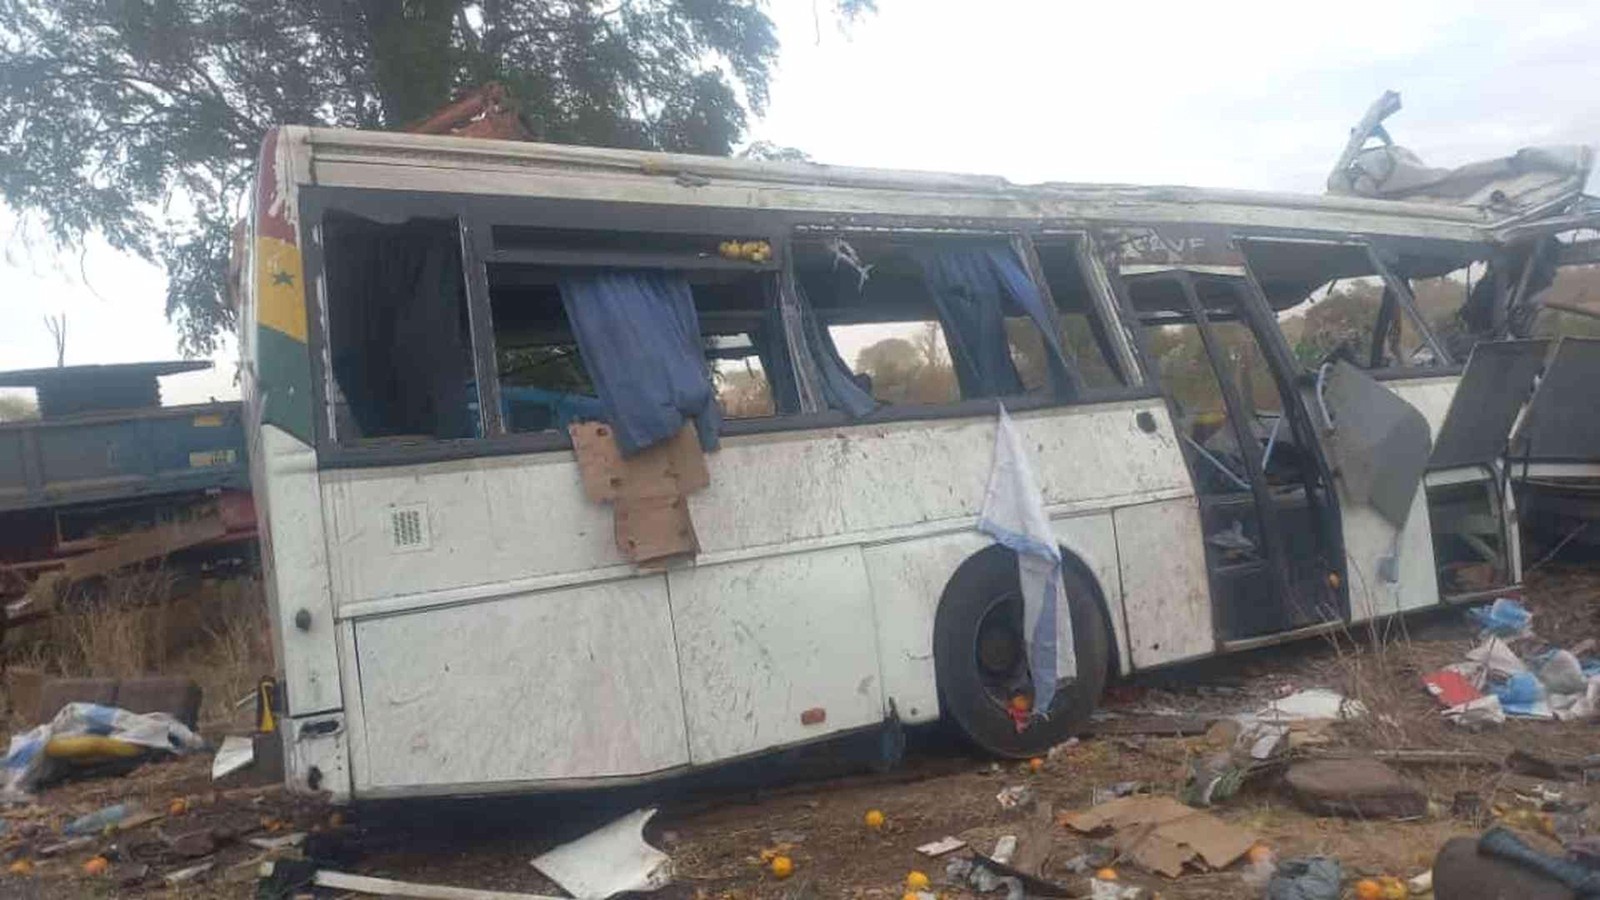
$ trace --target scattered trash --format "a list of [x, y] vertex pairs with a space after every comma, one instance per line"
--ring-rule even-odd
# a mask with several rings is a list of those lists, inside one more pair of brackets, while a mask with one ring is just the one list
[[1511, 676], [1501, 686], [1490, 688], [1499, 699], [1501, 707], [1507, 716], [1540, 719], [1553, 719], [1553, 714], [1545, 698], [1545, 689], [1536, 676], [1526, 671]]
[[1479, 668], [1478, 677], [1472, 679], [1474, 685], [1482, 690], [1486, 683], [1484, 676], [1504, 678], [1527, 671], [1527, 667], [1503, 639], [1496, 637], [1490, 637], [1478, 646], [1468, 651], [1466, 655], [1468, 662], [1475, 664]]
[[231, 735], [225, 737], [213, 760], [211, 776], [214, 781], [254, 764], [254, 744], [250, 737]]
[[1336, 691], [1318, 688], [1300, 691], [1271, 702], [1253, 715], [1259, 721], [1279, 723], [1295, 721], [1327, 719], [1331, 720], [1360, 718], [1368, 711], [1360, 701], [1348, 699]]
[[1556, 649], [1542, 660], [1537, 671], [1537, 677], [1549, 694], [1575, 694], [1584, 692], [1588, 686], [1582, 665], [1576, 656], [1567, 650]]
[[1117, 798], [1129, 796], [1137, 792], [1143, 787], [1143, 783], [1138, 781], [1126, 781], [1115, 783], [1107, 787], [1096, 787], [1091, 790], [1091, 805], [1097, 805]]
[[1016, 851], [1019, 842], [1015, 835], [1003, 835], [997, 839], [993, 850], [989, 856], [993, 861], [1003, 864], [1009, 863]]
[[[214, 868], [217, 864], [213, 862], [205, 862], [183, 868], [177, 871], [172, 871], [162, 875], [162, 880], [171, 885], [193, 881]], [[416, 897], [416, 894], [411, 894], [411, 897]]]
[[1337, 900], [1341, 895], [1341, 886], [1343, 879], [1343, 870], [1338, 860], [1328, 857], [1289, 858], [1281, 862], [1267, 886], [1266, 897], [1270, 900]]
[[1114, 831], [1113, 842], [1120, 854], [1147, 870], [1176, 878], [1187, 864], [1213, 870], [1223, 869], [1245, 855], [1257, 841], [1255, 834], [1167, 797], [1135, 797], [1118, 799], [1083, 812], [1064, 817], [1063, 824], [1075, 831], [1088, 834], [1108, 829]]
[[[672, 875], [671, 859], [645, 842], [642, 835], [643, 827], [656, 812], [652, 807], [630, 813], [578, 839], [559, 846], [535, 858], [532, 865], [573, 896], [600, 900], [618, 893], [655, 890], [670, 882]], [[778, 875], [777, 859], [772, 870]]]
[[164, 752], [185, 753], [201, 749], [205, 744], [198, 735], [169, 715], [162, 713], [136, 714], [123, 709], [90, 703], [69, 703], [60, 710], [51, 722], [12, 737], [6, 757], [0, 766], [4, 773], [4, 783], [0, 787], [0, 799], [22, 801], [45, 771], [51, 760], [44, 749], [53, 739], [76, 736], [93, 736], [113, 738], [127, 744]]
[[125, 820], [136, 809], [126, 804], [117, 803], [80, 817], [66, 824], [62, 829], [63, 834], [70, 837], [99, 834]]
[[1480, 625], [1482, 629], [1490, 634], [1502, 637], [1517, 637], [1528, 633], [1532, 615], [1519, 601], [1507, 598], [1498, 598], [1490, 606], [1467, 610], [1467, 615]]
[[1241, 875], [1242, 881], [1256, 893], [1262, 893], [1277, 871], [1276, 856], [1268, 846], [1258, 843], [1250, 848], [1246, 856], [1247, 864]]
[[[326, 869], [318, 869], [305, 874], [300, 863], [268, 862], [261, 865], [260, 876], [275, 885], [270, 895], [258, 887], [258, 896], [295, 896], [298, 889], [313, 886], [341, 891], [389, 897], [403, 897], [418, 900], [561, 900], [545, 895], [489, 890], [477, 890], [444, 885], [437, 885], [358, 875]], [[169, 883], [177, 873], [168, 876]]]
[[267, 851], [272, 851], [299, 846], [304, 843], [307, 835], [303, 832], [295, 832], [271, 838], [256, 837], [248, 839], [247, 843], [254, 848]]
[[1431, 869], [1406, 881], [1408, 892], [1413, 895], [1425, 895], [1431, 893], [1433, 888], [1433, 874]]
[[921, 845], [916, 848], [917, 852], [930, 857], [938, 857], [967, 846], [965, 841], [951, 836], [947, 836], [938, 840]]
[[1315, 815], [1336, 815], [1363, 818], [1416, 818], [1427, 812], [1427, 797], [1387, 765], [1372, 758], [1310, 760], [1293, 764], [1285, 775], [1285, 782], [1296, 801]]
[[1026, 784], [1005, 787], [995, 797], [1003, 810], [1015, 810], [1028, 807], [1034, 802], [1035, 796], [1033, 786]]
[[1096, 872], [1090, 883], [1091, 889], [1090, 900], [1131, 900], [1140, 896], [1142, 892], [1137, 888], [1120, 884], [1117, 873], [1113, 869], [1105, 868]]
[[1445, 710], [1441, 713], [1446, 719], [1469, 730], [1477, 730], [1490, 725], [1499, 725], [1505, 722], [1506, 716], [1499, 698], [1494, 695], [1487, 695]]
[[1483, 697], [1481, 691], [1460, 672], [1448, 669], [1444, 669], [1423, 675], [1422, 679], [1430, 694], [1443, 706], [1449, 708], [1462, 707]]

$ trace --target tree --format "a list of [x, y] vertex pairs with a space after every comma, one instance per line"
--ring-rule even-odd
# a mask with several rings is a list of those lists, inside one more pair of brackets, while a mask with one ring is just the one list
[[[180, 328], [184, 352], [208, 353], [234, 316], [224, 299], [231, 226], [238, 216], [259, 143], [268, 126], [283, 123], [395, 129], [441, 106], [461, 89], [496, 80], [507, 84], [528, 130], [537, 140], [728, 155], [743, 132], [748, 111], [762, 111], [778, 41], [760, 0], [0, 0], [0, 196], [15, 210], [41, 218], [54, 242], [69, 246], [96, 232], [112, 246], [160, 262], [168, 273], [167, 313]], [[832, 0], [831, 8], [846, 21], [873, 9], [873, 0]]]
[[36, 404], [30, 397], [17, 393], [0, 392], [0, 422], [10, 422], [34, 419], [38, 418], [38, 409]]

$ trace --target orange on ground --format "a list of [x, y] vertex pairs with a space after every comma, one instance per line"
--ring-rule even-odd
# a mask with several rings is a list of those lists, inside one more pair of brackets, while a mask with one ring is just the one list
[[770, 869], [773, 875], [780, 880], [788, 878], [793, 873], [794, 865], [791, 859], [786, 856], [779, 855], [772, 858], [770, 865]]
[[105, 874], [109, 869], [110, 865], [109, 861], [103, 856], [95, 856], [86, 861], [82, 867], [85, 874], [92, 876], [97, 876]]
[[864, 819], [865, 825], [870, 829], [877, 830], [882, 828], [885, 823], [886, 818], [883, 812], [877, 809], [871, 809], [866, 812]]

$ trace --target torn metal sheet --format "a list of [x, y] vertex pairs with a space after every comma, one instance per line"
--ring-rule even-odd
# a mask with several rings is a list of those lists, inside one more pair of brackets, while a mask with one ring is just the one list
[[624, 892], [653, 891], [668, 884], [672, 877], [671, 858], [644, 842], [643, 827], [657, 813], [654, 807], [633, 812], [580, 838], [557, 847], [534, 859], [531, 864], [578, 900], [600, 900]]
[[[1371, 106], [1356, 127], [1327, 181], [1328, 193], [1385, 199], [1448, 203], [1515, 213], [1538, 212], [1579, 196], [1594, 164], [1594, 150], [1585, 146], [1524, 147], [1510, 156], [1480, 161], [1453, 168], [1427, 167], [1415, 152], [1395, 144], [1381, 123], [1402, 108], [1400, 94], [1388, 90]], [[1365, 147], [1368, 139], [1379, 139], [1379, 146]]]
[[1340, 360], [1334, 364], [1326, 380], [1325, 404], [1333, 424], [1331, 448], [1338, 477], [1345, 481], [1350, 498], [1368, 503], [1396, 528], [1404, 527], [1432, 447], [1430, 428], [1421, 412], [1348, 361]]
[[220, 780], [228, 775], [252, 765], [254, 761], [254, 743], [249, 737], [234, 735], [225, 737], [213, 760], [212, 773], [213, 780]]

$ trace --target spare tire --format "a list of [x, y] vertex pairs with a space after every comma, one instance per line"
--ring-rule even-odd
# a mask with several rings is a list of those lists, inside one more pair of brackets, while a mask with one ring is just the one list
[[1086, 571], [1069, 556], [1061, 572], [1072, 623], [1078, 671], [1071, 681], [1061, 683], [1045, 719], [1036, 719], [1019, 733], [1007, 705], [1017, 693], [1031, 697], [1022, 632], [1022, 601], [1016, 555], [998, 544], [970, 557], [951, 578], [940, 601], [935, 620], [934, 654], [942, 717], [953, 723], [972, 743], [994, 755], [1010, 758], [1032, 758], [1086, 728], [1106, 684], [1110, 654], [1109, 631], [1098, 588]]

